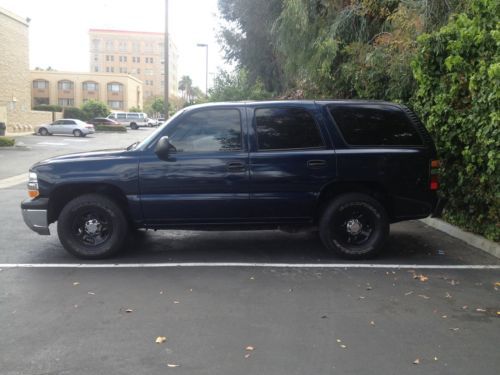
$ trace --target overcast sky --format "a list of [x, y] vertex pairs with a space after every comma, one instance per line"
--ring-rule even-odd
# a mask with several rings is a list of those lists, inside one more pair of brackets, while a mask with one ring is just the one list
[[[0, 6], [24, 18], [30, 17], [30, 67], [50, 67], [63, 71], [89, 71], [89, 44], [88, 29], [93, 28], [164, 32], [164, 8], [165, 0], [15, 0], [0, 0]], [[190, 75], [195, 85], [205, 90], [205, 49], [196, 46], [197, 43], [209, 43], [209, 73], [215, 73], [218, 68], [225, 67], [217, 40], [218, 21], [217, 0], [169, 0], [169, 21], [170, 33], [176, 43], [179, 54], [179, 76]]]

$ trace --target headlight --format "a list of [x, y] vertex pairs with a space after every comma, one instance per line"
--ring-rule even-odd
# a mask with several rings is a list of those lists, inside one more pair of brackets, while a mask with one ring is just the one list
[[38, 183], [37, 174], [33, 172], [30, 172], [27, 186], [28, 188], [28, 194], [30, 198], [35, 198], [40, 195], [39, 194], [39, 190]]

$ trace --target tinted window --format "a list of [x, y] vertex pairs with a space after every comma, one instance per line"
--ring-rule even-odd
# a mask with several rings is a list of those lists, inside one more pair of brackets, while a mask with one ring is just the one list
[[303, 109], [291, 108], [268, 108], [264, 109], [256, 109], [255, 114], [256, 127], [257, 133], [259, 150], [299, 149], [314, 148], [323, 147], [323, 142], [317, 126], [311, 114]]
[[369, 106], [330, 106], [329, 110], [335, 120], [347, 143], [353, 145], [376, 146], [389, 146], [422, 145], [422, 141], [416, 130], [411, 124], [405, 114], [399, 109], [392, 107], [388, 107], [381, 109]]
[[126, 114], [124, 113], [119, 113], [118, 115], [117, 113], [117, 118], [120, 119], [126, 119]]
[[137, 119], [139, 118], [139, 114], [135, 113], [134, 113], [127, 114], [127, 117], [130, 118]]
[[178, 124], [169, 136], [171, 142], [178, 152], [223, 151], [232, 151], [241, 150], [241, 123], [239, 110], [227, 109], [222, 109], [218, 110], [206, 110], [197, 112], [189, 115]]

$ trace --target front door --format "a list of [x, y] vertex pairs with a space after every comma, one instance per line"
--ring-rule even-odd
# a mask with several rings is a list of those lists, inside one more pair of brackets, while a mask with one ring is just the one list
[[176, 149], [167, 160], [160, 160], [152, 150], [146, 150], [140, 164], [140, 188], [143, 213], [146, 223], [156, 225], [204, 223], [236, 223], [244, 220], [248, 215], [249, 194], [248, 189], [249, 176], [248, 161], [248, 152], [246, 144], [246, 125], [244, 108], [228, 107], [205, 108], [188, 112], [167, 127], [164, 135], [168, 135], [170, 142]]

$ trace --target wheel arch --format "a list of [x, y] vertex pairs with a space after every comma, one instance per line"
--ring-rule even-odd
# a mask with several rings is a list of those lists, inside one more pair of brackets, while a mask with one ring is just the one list
[[326, 208], [328, 203], [337, 197], [344, 194], [351, 193], [359, 193], [368, 195], [377, 200], [385, 209], [390, 220], [392, 220], [392, 205], [390, 195], [386, 188], [382, 184], [375, 182], [363, 182], [333, 182], [329, 183], [322, 188], [316, 202], [316, 206], [314, 218], [314, 222], [318, 223], [321, 216]]
[[113, 184], [105, 183], [70, 183], [59, 186], [52, 190], [49, 196], [48, 218], [48, 222], [51, 223], [55, 222], [58, 218], [64, 206], [70, 201], [79, 196], [92, 193], [102, 195], [118, 204], [123, 211], [126, 217], [130, 219], [130, 212], [128, 202], [126, 196], [122, 190]]

